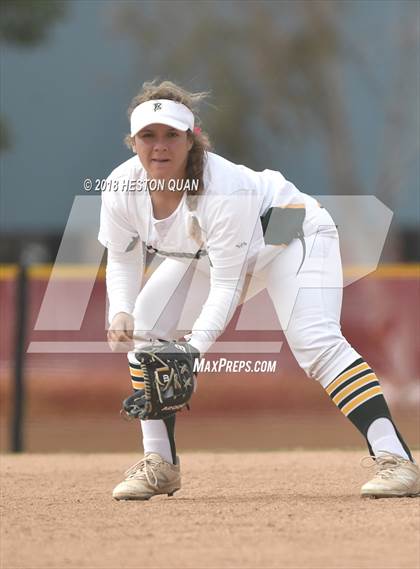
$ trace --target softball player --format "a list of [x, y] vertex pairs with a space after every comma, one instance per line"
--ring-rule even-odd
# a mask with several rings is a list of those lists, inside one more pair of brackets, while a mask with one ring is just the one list
[[[126, 141], [136, 155], [117, 167], [108, 178], [110, 191], [103, 193], [99, 240], [108, 250], [106, 281], [109, 301], [109, 342], [112, 348], [123, 345], [127, 349], [133, 388], [138, 388], [134, 352], [146, 344], [160, 340], [171, 340], [185, 336], [188, 342], [203, 355], [222, 333], [238, 305], [266, 288], [292, 352], [306, 374], [320, 383], [332, 400], [364, 436], [377, 469], [376, 476], [362, 487], [362, 496], [384, 497], [420, 494], [419, 470], [393, 421], [375, 373], [342, 335], [340, 327], [342, 292], [342, 272], [337, 229], [330, 215], [315, 199], [301, 192], [278, 172], [269, 170], [258, 172], [231, 162], [211, 152], [207, 136], [197, 126], [196, 104], [206, 95], [190, 93], [166, 80], [162, 83], [145, 83], [129, 109], [131, 129]], [[144, 457], [127, 471], [125, 480], [113, 490], [115, 499], [147, 499], [156, 494], [172, 494], [180, 488], [180, 467], [175, 444], [175, 415], [168, 419], [142, 421]], [[142, 283], [146, 251], [154, 253], [163, 260], [146, 283]]]

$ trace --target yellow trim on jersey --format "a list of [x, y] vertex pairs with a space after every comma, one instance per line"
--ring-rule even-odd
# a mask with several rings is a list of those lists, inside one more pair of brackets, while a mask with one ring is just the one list
[[345, 372], [336, 378], [332, 383], [327, 386], [326, 390], [329, 396], [330, 394], [345, 381], [354, 375], [356, 375], [360, 372], [369, 369], [369, 366], [365, 361], [357, 366]]
[[364, 385], [366, 385], [376, 380], [377, 382], [377, 377], [375, 373], [371, 373], [353, 382], [341, 391], [332, 399], [337, 406], [341, 401]]
[[144, 389], [144, 382], [140, 382], [138, 381], [132, 380], [132, 384], [133, 388], [138, 389]]
[[279, 207], [282, 209], [304, 209], [306, 208], [305, 204], [288, 204], [290, 205], [281, 206], [277, 206], [275, 207]]
[[382, 395], [382, 390], [380, 386], [374, 386], [359, 395], [352, 400], [341, 408], [341, 410], [346, 416], [353, 411], [359, 406], [364, 403], [368, 400], [378, 395]]

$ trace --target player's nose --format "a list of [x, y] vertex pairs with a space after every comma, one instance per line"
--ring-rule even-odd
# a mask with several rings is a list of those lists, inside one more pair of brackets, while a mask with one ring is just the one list
[[153, 150], [161, 151], [162, 150], [166, 151], [168, 147], [165, 138], [156, 138], [153, 145]]

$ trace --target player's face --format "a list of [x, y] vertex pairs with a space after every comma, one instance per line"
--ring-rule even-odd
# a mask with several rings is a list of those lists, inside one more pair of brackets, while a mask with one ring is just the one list
[[161, 124], [152, 124], [144, 128], [135, 135], [133, 149], [137, 154], [149, 177], [155, 179], [180, 179], [185, 178], [188, 153], [194, 143], [192, 141], [186, 132]]

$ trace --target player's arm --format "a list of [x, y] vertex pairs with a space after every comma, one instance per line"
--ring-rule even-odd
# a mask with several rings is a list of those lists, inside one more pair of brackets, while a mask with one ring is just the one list
[[107, 292], [109, 301], [109, 326], [108, 339], [111, 349], [115, 350], [120, 349], [126, 350], [131, 348], [134, 324], [132, 314], [137, 296], [140, 290], [144, 266], [144, 259], [142, 243], [135, 227], [131, 224], [126, 212], [125, 196], [114, 193], [105, 192], [102, 196], [102, 202], [99, 234], [98, 239], [108, 250], [106, 277]]
[[249, 261], [256, 255], [263, 244], [263, 238], [259, 215], [262, 197], [251, 191], [242, 191], [225, 197], [215, 196], [208, 196], [208, 200], [215, 200], [207, 205], [209, 223], [206, 228], [208, 252], [211, 266], [210, 292], [199, 316], [193, 326], [190, 342], [201, 354], [205, 353], [227, 326], [240, 300]]
[[114, 351], [121, 349], [125, 351], [132, 348], [134, 321], [132, 314], [136, 299], [140, 291], [143, 272], [143, 262], [142, 243], [135, 246], [132, 250], [124, 252], [118, 252], [108, 248], [108, 256], [106, 272], [106, 280], [107, 292], [109, 303], [109, 318], [108, 341], [111, 347]]

